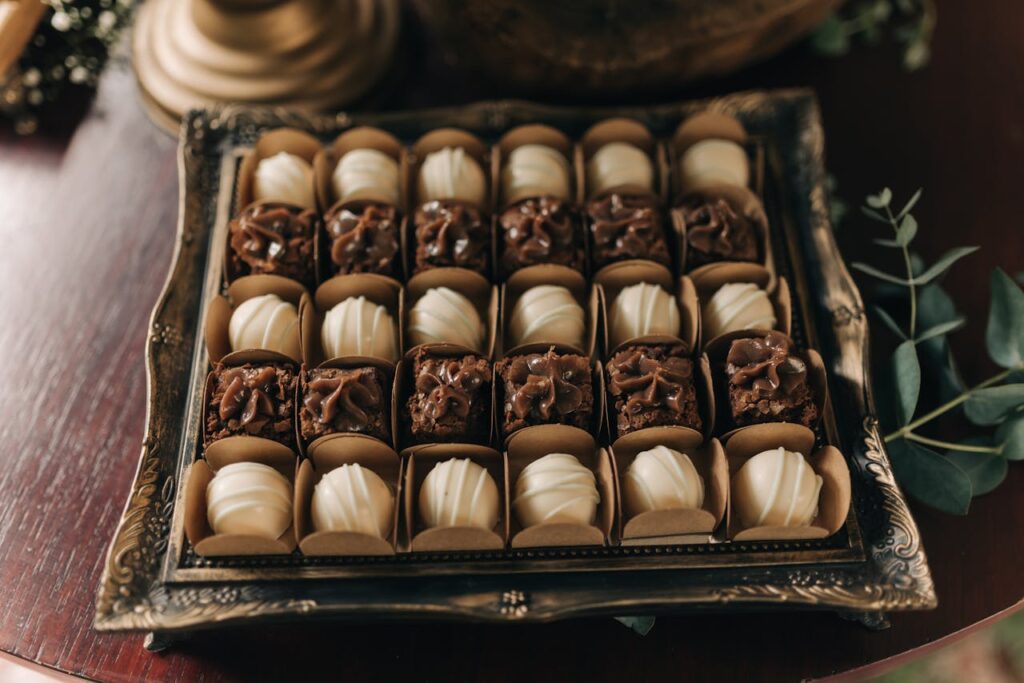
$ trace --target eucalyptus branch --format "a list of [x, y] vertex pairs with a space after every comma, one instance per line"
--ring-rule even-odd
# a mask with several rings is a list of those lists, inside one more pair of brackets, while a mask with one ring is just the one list
[[888, 443], [894, 440], [905, 437], [916, 429], [958, 406], [964, 403], [976, 392], [999, 383], [1006, 379], [1015, 371], [1024, 370], [1024, 363], [1016, 367], [1005, 370], [965, 391], [955, 398], [945, 403], [926, 414], [910, 422], [902, 428], [895, 430], [884, 437], [884, 441]]
[[957, 451], [975, 453], [986, 453], [997, 454], [1001, 453], [1001, 447], [989, 446], [980, 446], [964, 444], [959, 444], [952, 442], [925, 437], [909, 431], [903, 438], [934, 447]]
[[[947, 343], [933, 343], [966, 325], [966, 319], [957, 313], [952, 301], [937, 282], [956, 262], [979, 249], [975, 246], [952, 247], [931, 264], [920, 263], [909, 247], [920, 229], [911, 212], [923, 194], [919, 189], [899, 211], [892, 208], [893, 192], [885, 186], [876, 194], [867, 196], [861, 212], [871, 220], [887, 225], [894, 232], [893, 238], [874, 238], [875, 245], [901, 251], [906, 275], [897, 275], [863, 262], [853, 262], [850, 267], [878, 281], [891, 290], [893, 285], [906, 289], [910, 320], [901, 325], [892, 313], [875, 304], [872, 308], [879, 320], [901, 340], [893, 351], [888, 366], [891, 389], [877, 395], [887, 429], [902, 425], [883, 437], [901, 484], [916, 499], [953, 514], [967, 514], [971, 499], [994, 489], [1006, 477], [1009, 461], [1024, 460], [1024, 384], [1019, 375], [1024, 369], [1024, 289], [998, 267], [991, 275], [992, 295], [985, 337], [987, 355], [1003, 370], [971, 388], [964, 388]], [[960, 407], [965, 420], [979, 427], [995, 428], [988, 434], [958, 443], [920, 435], [916, 430]], [[925, 370], [933, 372], [944, 399], [954, 398], [916, 418]]]
[[[917, 299], [916, 292], [916, 288], [913, 281], [915, 276], [912, 266], [908, 242], [902, 240], [901, 249], [907, 274], [907, 278], [909, 293], [910, 310], [909, 331], [909, 339], [916, 340]], [[893, 214], [889, 204], [885, 204], [885, 209], [888, 220], [896, 235], [898, 236], [900, 231], [898, 220]], [[906, 214], [905, 211], [900, 214]]]

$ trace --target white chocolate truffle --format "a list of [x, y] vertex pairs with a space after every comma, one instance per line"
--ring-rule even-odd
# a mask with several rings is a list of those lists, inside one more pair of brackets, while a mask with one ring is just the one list
[[570, 198], [568, 161], [562, 153], [551, 147], [539, 144], [526, 144], [516, 148], [511, 152], [502, 174], [502, 192], [505, 202], [512, 203], [524, 198], [550, 196], [565, 200]]
[[447, 287], [436, 287], [428, 290], [416, 303], [409, 314], [408, 329], [409, 338], [412, 346], [428, 343], [448, 343], [457, 344], [475, 351], [483, 351], [484, 333], [484, 326], [476, 309], [467, 297]]
[[654, 174], [652, 161], [644, 151], [633, 145], [622, 142], [613, 142], [603, 146], [591, 157], [586, 168], [588, 196], [592, 196], [609, 189], [628, 186], [654, 192], [653, 182]]
[[338, 162], [332, 175], [332, 184], [335, 200], [342, 201], [369, 199], [386, 202], [394, 206], [399, 205], [399, 164], [392, 157], [376, 149], [363, 148], [352, 150], [343, 155]]
[[732, 482], [732, 494], [733, 506], [743, 527], [748, 528], [760, 526], [784, 526], [799, 527], [808, 526], [817, 514], [819, 495], [822, 485], [822, 478], [814, 472], [802, 454], [780, 448], [764, 451], [750, 458], [735, 475]]
[[582, 349], [585, 325], [583, 309], [565, 286], [539, 285], [526, 290], [519, 298], [513, 309], [508, 329], [513, 345], [526, 344], [536, 342], [570, 345]]
[[609, 341], [613, 349], [625, 341], [638, 337], [659, 335], [678, 336], [680, 329], [680, 314], [674, 297], [656, 284], [640, 283], [622, 289], [616, 297], [608, 313], [609, 319]]
[[679, 162], [680, 184], [683, 191], [690, 191], [707, 185], [722, 184], [734, 186], [747, 187], [749, 180], [749, 162], [745, 149], [739, 144], [730, 140], [716, 139], [706, 139], [695, 143], [686, 150]]
[[632, 517], [643, 512], [674, 509], [697, 509], [703, 505], [705, 494], [704, 482], [687, 454], [659, 445], [649, 450], [640, 452], [628, 468], [623, 478], [623, 501], [627, 517]]
[[251, 298], [243, 302], [233, 311], [229, 323], [229, 340], [232, 351], [247, 349], [263, 349], [279, 352], [297, 360], [301, 357], [298, 315], [295, 305], [271, 293]]
[[257, 165], [254, 181], [254, 200], [259, 201], [268, 201], [288, 203], [305, 208], [315, 208], [313, 176], [312, 166], [301, 157], [283, 151], [262, 160]]
[[345, 464], [325, 474], [314, 489], [311, 502], [311, 513], [314, 529], [320, 531], [356, 532], [387, 539], [392, 525], [395, 501], [393, 493], [384, 481], [376, 473], [357, 464]]
[[327, 359], [342, 356], [371, 356], [393, 362], [399, 357], [394, 320], [385, 307], [374, 303], [363, 296], [344, 299], [328, 311], [324, 317], [322, 328], [322, 345]]
[[419, 170], [418, 187], [418, 199], [420, 203], [443, 199], [452, 199], [465, 201], [481, 206], [486, 202], [486, 185], [484, 173], [477, 161], [461, 147], [446, 147], [426, 156]]
[[424, 525], [429, 528], [439, 527], [470, 526], [489, 530], [495, 528], [499, 515], [499, 496], [496, 483], [484, 467], [467, 459], [453, 459], [436, 464], [426, 476], [419, 492], [419, 511]]
[[265, 464], [250, 462], [240, 462], [221, 467], [207, 485], [207, 515], [209, 523], [215, 534], [242, 534], [277, 539], [289, 528], [292, 518], [292, 486], [288, 479], [275, 469]]
[[514, 489], [513, 509], [521, 525], [525, 528], [544, 523], [570, 523], [589, 525], [593, 523], [600, 498], [593, 472], [572, 455], [563, 453], [551, 453], [536, 460], [525, 467], [517, 478]]
[[773, 306], [764, 290], [751, 283], [728, 283], [719, 288], [703, 308], [704, 339], [709, 340], [731, 331], [754, 329], [774, 329], [777, 322]]

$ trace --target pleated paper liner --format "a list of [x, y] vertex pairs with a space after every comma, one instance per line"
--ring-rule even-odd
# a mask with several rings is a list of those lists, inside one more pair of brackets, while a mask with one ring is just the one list
[[[412, 552], [434, 552], [480, 550], [502, 550], [507, 543], [509, 530], [504, 458], [502, 454], [488, 447], [468, 444], [424, 444], [402, 451], [406, 462], [404, 487], [405, 525], [406, 531], [405, 548]], [[498, 494], [498, 519], [493, 529], [484, 529], [472, 526], [455, 526], [427, 528], [420, 517], [418, 505], [421, 487], [427, 474], [439, 463], [453, 458], [468, 459], [484, 468], [496, 483]]]
[[[616, 482], [619, 528], [618, 534], [622, 545], [637, 545], [691, 543], [706, 543], [724, 519], [729, 495], [729, 474], [724, 451], [718, 439], [704, 440], [699, 433], [684, 427], [665, 426], [641, 429], [618, 438], [609, 449], [612, 456]], [[623, 498], [623, 479], [639, 453], [657, 446], [664, 446], [689, 456], [703, 482], [705, 495], [702, 505], [696, 509], [668, 509], [643, 512], [629, 517]]]
[[[507, 481], [507, 497], [509, 501], [510, 544], [512, 548], [585, 546], [600, 546], [608, 544], [614, 525], [616, 506], [614, 477], [608, 452], [598, 447], [594, 437], [579, 428], [563, 425], [539, 425], [519, 430], [511, 435], [506, 443]], [[524, 528], [516, 515], [514, 507], [515, 485], [522, 471], [531, 463], [551, 453], [565, 453], [575, 457], [594, 474], [596, 486], [600, 499], [593, 522], [589, 524], [561, 522], [545, 522]]]
[[801, 454], [823, 481], [816, 515], [809, 526], [762, 526], [745, 528], [732, 510], [736, 496], [730, 497], [727, 526], [727, 537], [734, 541], [788, 540], [821, 539], [836, 533], [845, 523], [851, 502], [851, 483], [849, 469], [844, 457], [836, 447], [827, 445], [812, 452], [815, 442], [815, 434], [804, 426], [789, 423], [771, 423], [749, 426], [735, 431], [724, 445], [731, 480], [747, 460], [764, 451], [781, 447]]
[[[294, 522], [296, 541], [303, 554], [309, 556], [368, 556], [393, 555], [398, 543], [399, 517], [402, 499], [402, 461], [393, 449], [376, 439], [361, 434], [334, 434], [317, 440], [309, 451], [309, 457], [302, 461], [298, 469], [294, 502]], [[357, 464], [379, 476], [386, 484], [394, 497], [394, 503], [388, 535], [383, 538], [362, 532], [318, 530], [314, 527], [311, 510], [313, 492], [323, 476], [335, 469], [347, 464]]]

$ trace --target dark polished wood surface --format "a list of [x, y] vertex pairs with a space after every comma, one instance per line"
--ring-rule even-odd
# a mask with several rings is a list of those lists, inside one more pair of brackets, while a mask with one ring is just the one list
[[[145, 413], [144, 347], [146, 323], [172, 255], [178, 196], [174, 140], [146, 121], [127, 65], [115, 64], [106, 74], [97, 100], [77, 130], [23, 138], [0, 130], [0, 419], [0, 650], [58, 669], [100, 680], [247, 680], [315, 673], [353, 681], [398, 676], [405, 680], [793, 680], [846, 671], [909, 653], [1022, 603], [1019, 551], [1024, 535], [1024, 469], [1016, 464], [999, 490], [975, 500], [968, 518], [954, 518], [914, 505], [939, 593], [940, 606], [933, 612], [893, 615], [891, 629], [874, 633], [827, 613], [662, 616], [652, 632], [642, 639], [608, 618], [523, 627], [437, 623], [320, 623], [204, 632], [162, 655], [145, 653], [141, 635], [97, 634], [91, 630], [94, 594], [106, 550], [136, 466]], [[895, 51], [864, 48], [837, 62], [816, 58], [800, 48], [729, 79], [665, 95], [668, 101], [752, 87], [811, 85], [819, 92], [828, 139], [829, 169], [839, 181], [839, 194], [852, 203], [886, 183], [902, 198], [922, 184], [927, 191], [916, 213], [922, 228], [919, 248], [930, 259], [954, 244], [977, 243], [983, 250], [956, 267], [946, 285], [973, 323], [953, 338], [967, 381], [979, 381], [992, 372], [982, 342], [991, 267], [1024, 270], [1024, 231], [1018, 209], [1024, 170], [1024, 50], [1019, 40], [1024, 4], [943, 3], [931, 66], [916, 75], [901, 72]], [[461, 102], [509, 94], [499, 89], [461, 82], [439, 59], [409, 59], [414, 64], [377, 106], [402, 107]], [[838, 235], [847, 258], [863, 258], [876, 227], [852, 214]]]

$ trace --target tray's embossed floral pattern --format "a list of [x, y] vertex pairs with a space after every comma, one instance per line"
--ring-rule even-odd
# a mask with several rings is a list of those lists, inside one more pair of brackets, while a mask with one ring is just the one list
[[[843, 264], [831, 234], [824, 181], [824, 141], [816, 101], [807, 90], [741, 93], [716, 99], [643, 108], [573, 109], [514, 102], [497, 102], [411, 113], [307, 115], [285, 110], [231, 107], [191, 112], [182, 123], [179, 170], [182, 196], [176, 251], [165, 288], [153, 312], [147, 354], [149, 408], [147, 432], [131, 494], [112, 543], [98, 591], [95, 624], [101, 630], [134, 629], [167, 632], [243, 620], [288, 618], [306, 614], [361, 616], [437, 616], [500, 621], [541, 621], [571, 616], [653, 612], [695, 605], [733, 608], [748, 605], [834, 609], [874, 627], [885, 626], [885, 610], [933, 608], [937, 601], [919, 533], [896, 482], [877, 429], [867, 373], [867, 325], [860, 297]], [[213, 201], [224, 160], [236, 147], [251, 144], [262, 129], [286, 125], [306, 129], [325, 139], [354, 124], [383, 126], [408, 139], [439, 125], [458, 125], [488, 137], [519, 123], [542, 121], [577, 133], [594, 121], [610, 115], [635, 116], [657, 131], [667, 132], [684, 116], [705, 107], [736, 114], [754, 133], [770, 131], [775, 138], [778, 169], [789, 182], [778, 190], [788, 204], [795, 227], [786, 234], [794, 251], [816, 262], [814, 267], [793, 266], [808, 275], [805, 292], [815, 292], [807, 319], [817, 321], [820, 347], [829, 362], [837, 423], [831, 427], [847, 455], [855, 478], [854, 510], [868, 554], [865, 561], [786, 567], [729, 565], [673, 572], [673, 558], [691, 555], [692, 548], [622, 549], [621, 556], [646, 559], [643, 569], [660, 569], [657, 582], [645, 571], [594, 571], [585, 575], [565, 570], [567, 560], [592, 556], [584, 550], [555, 554], [558, 572], [530, 571], [512, 577], [495, 573], [438, 575], [425, 591], [417, 575], [300, 583], [309, 569], [303, 565], [292, 579], [250, 563], [237, 580], [217, 584], [180, 578], [175, 572], [182, 549], [173, 537], [176, 484], [185, 467], [179, 460], [180, 445], [195, 441], [193, 358], [204, 289], [210, 287], [207, 267], [209, 235], [217, 219]], [[771, 544], [754, 544], [740, 551], [768, 551]]]

